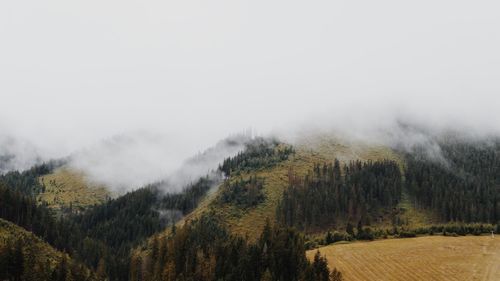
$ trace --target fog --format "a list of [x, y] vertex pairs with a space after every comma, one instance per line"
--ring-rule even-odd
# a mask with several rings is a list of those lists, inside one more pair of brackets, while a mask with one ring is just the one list
[[244, 145], [251, 139], [252, 135], [241, 134], [228, 137], [218, 142], [202, 152], [187, 158], [183, 152], [178, 150], [182, 143], [176, 143], [158, 135], [150, 135], [144, 131], [127, 135], [117, 136], [73, 154], [69, 157], [68, 166], [78, 170], [84, 171], [90, 180], [98, 184], [103, 184], [119, 194], [144, 185], [161, 182], [160, 189], [166, 192], [175, 192], [180, 191], [187, 185], [196, 181], [201, 177], [207, 176], [216, 177], [215, 171], [225, 158], [232, 156], [244, 149]]
[[[495, 1], [420, 1], [409, 3], [402, 1], [185, 1], [1, 1], [0, 6], [0, 157], [5, 160], [1, 170], [23, 169], [39, 161], [73, 155], [74, 165], [84, 169], [95, 179], [126, 190], [155, 179], [177, 173], [190, 157], [210, 147], [227, 136], [250, 128], [262, 135], [275, 134], [291, 140], [299, 133], [325, 131], [369, 141], [394, 143], [402, 139], [412, 141], [416, 137], [396, 130], [403, 123], [412, 123], [431, 131], [439, 131], [451, 128], [473, 136], [499, 135], [500, 131], [500, 30], [499, 3]], [[205, 166], [216, 166], [219, 156]]]

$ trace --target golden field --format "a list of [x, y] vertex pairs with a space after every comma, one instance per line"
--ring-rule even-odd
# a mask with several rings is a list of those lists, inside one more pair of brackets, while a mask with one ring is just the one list
[[[346, 281], [365, 280], [395, 281], [400, 280], [410, 281], [425, 280], [455, 280], [459, 281], [472, 280], [496, 281], [500, 279], [500, 237], [480, 236], [447, 237], [443, 236], [428, 236], [426, 237], [381, 240], [370, 242], [358, 242], [347, 244], [330, 245], [319, 249], [322, 255], [326, 256], [330, 267], [335, 267], [341, 271]], [[317, 250], [307, 251], [308, 258], [312, 258]]]

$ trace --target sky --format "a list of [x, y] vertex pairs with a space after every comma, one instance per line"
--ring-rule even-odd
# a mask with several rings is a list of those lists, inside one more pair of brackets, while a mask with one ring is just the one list
[[[224, 137], [250, 129], [262, 134], [277, 133], [288, 135], [303, 128], [335, 129], [346, 134], [369, 135], [368, 131], [389, 130], [397, 120], [404, 119], [434, 127], [454, 127], [466, 131], [499, 134], [500, 128], [500, 22], [498, 1], [386, 1], [301, 1], [221, 0], [61, 1], [0, 1], [0, 153], [12, 152], [19, 155], [16, 168], [26, 167], [39, 158], [46, 159], [74, 154], [95, 155], [88, 164], [113, 166], [127, 159], [135, 163], [125, 167], [118, 174], [144, 178], [142, 182], [177, 169], [186, 158], [211, 146]], [[113, 146], [108, 143], [125, 138], [132, 146]], [[157, 172], [141, 177], [141, 166]], [[110, 153], [95, 153], [103, 147], [113, 147]]]

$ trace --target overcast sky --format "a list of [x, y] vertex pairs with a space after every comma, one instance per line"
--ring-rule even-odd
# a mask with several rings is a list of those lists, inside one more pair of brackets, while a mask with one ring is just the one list
[[49, 1], [0, 1], [0, 137], [8, 136], [34, 145], [44, 157], [59, 157], [94, 145], [103, 139], [125, 134], [147, 135], [146, 140], [159, 139], [176, 147], [161, 151], [161, 155], [172, 155], [168, 161], [175, 162], [207, 147], [229, 134], [252, 128], [261, 133], [291, 130], [302, 126], [337, 127], [347, 129], [372, 128], [402, 115], [430, 125], [441, 124], [499, 132], [500, 124], [500, 5], [498, 1], [385, 1], [331, 1], [191, 0]]

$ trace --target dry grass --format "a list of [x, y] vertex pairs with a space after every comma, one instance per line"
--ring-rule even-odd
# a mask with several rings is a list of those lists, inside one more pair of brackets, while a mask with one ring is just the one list
[[[346, 281], [360, 280], [375, 280], [386, 281], [407, 280], [411, 281], [422, 280], [482, 280], [487, 281], [500, 280], [500, 237], [480, 236], [450, 237], [436, 236], [414, 238], [381, 240], [372, 242], [361, 242], [326, 246], [319, 249], [322, 255], [326, 255], [330, 266], [334, 266], [341, 271]], [[307, 251], [308, 258], [312, 258], [317, 250]]]
[[420, 209], [416, 208], [414, 202], [411, 202], [410, 196], [404, 188], [401, 200], [397, 207], [401, 209], [402, 211], [400, 218], [402, 220], [403, 224], [412, 228], [425, 227], [425, 226], [438, 224], [442, 222], [439, 218], [436, 213], [431, 210]]
[[106, 189], [102, 186], [91, 184], [87, 181], [82, 173], [65, 168], [61, 168], [52, 173], [39, 178], [40, 183], [45, 186], [45, 192], [38, 195], [38, 200], [46, 202], [54, 209], [60, 209], [63, 207], [69, 207], [70, 205], [77, 210], [81, 210], [88, 206], [103, 203], [109, 195]]

